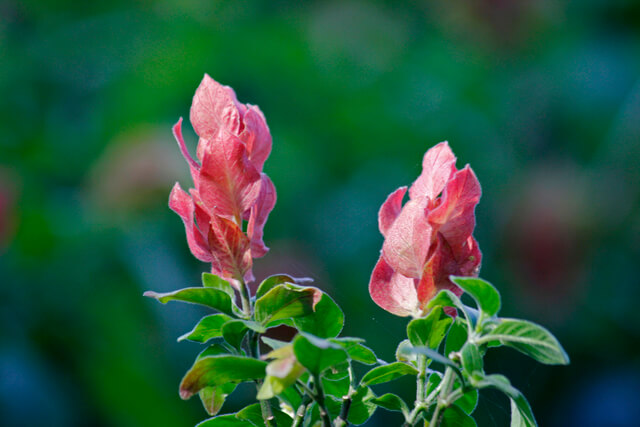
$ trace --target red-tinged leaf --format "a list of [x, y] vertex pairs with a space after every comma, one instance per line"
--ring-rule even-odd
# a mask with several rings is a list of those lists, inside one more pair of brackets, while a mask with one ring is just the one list
[[[196, 91], [194, 96], [190, 113], [190, 120], [194, 129], [199, 136], [208, 140], [211, 140], [217, 137], [223, 129], [233, 135], [238, 135], [241, 130], [241, 113], [238, 109], [237, 100], [233, 91], [228, 87], [220, 84], [214, 80], [206, 73], [204, 77]], [[198, 156], [202, 159], [199, 149]]]
[[199, 144], [204, 146], [201, 171], [198, 189], [203, 202], [218, 215], [230, 218], [241, 218], [244, 212], [249, 210], [259, 196], [261, 179], [260, 174], [247, 158], [245, 146], [237, 137], [231, 135], [219, 136], [211, 140], [201, 140]]
[[385, 236], [392, 225], [400, 214], [402, 207], [402, 202], [407, 190], [406, 186], [397, 189], [389, 195], [379, 210], [378, 219], [379, 228], [382, 235]]
[[184, 223], [189, 247], [193, 255], [198, 259], [204, 262], [211, 262], [213, 258], [209, 249], [209, 246], [203, 235], [194, 222], [194, 211], [195, 209], [194, 202], [190, 196], [180, 188], [180, 184], [176, 183], [171, 192], [169, 200], [169, 207], [181, 217]]
[[249, 159], [258, 171], [262, 171], [263, 166], [271, 151], [272, 145], [272, 138], [264, 116], [257, 106], [249, 106], [243, 118], [244, 122], [244, 128], [239, 138], [246, 144]]
[[205, 387], [218, 386], [231, 382], [235, 383], [264, 378], [267, 363], [260, 360], [242, 356], [222, 355], [220, 356], [210, 356], [202, 358], [196, 361], [190, 370], [185, 375], [180, 385], [180, 397], [186, 400]]
[[426, 209], [427, 198], [420, 200], [411, 200], [405, 204], [396, 220], [388, 231], [383, 246], [382, 252], [385, 259], [392, 268], [402, 275], [413, 278], [420, 278], [432, 240], [432, 228], [427, 220]]
[[248, 282], [253, 280], [253, 276], [251, 271], [252, 263], [249, 240], [236, 223], [225, 218], [213, 215], [210, 222], [211, 227], [209, 232], [208, 241], [211, 252], [213, 256], [212, 265], [213, 273], [228, 278], [243, 278]]
[[409, 190], [410, 198], [415, 199], [426, 197], [433, 200], [443, 191], [444, 187], [456, 170], [455, 166], [456, 158], [446, 141], [438, 144], [427, 151], [424, 156], [422, 164], [423, 169], [421, 174], [412, 185]]
[[263, 232], [264, 226], [272, 209], [274, 208], [277, 197], [275, 187], [269, 177], [263, 173], [261, 179], [261, 186], [260, 193], [256, 202], [252, 207], [250, 217], [247, 226], [247, 233], [251, 242], [251, 253], [254, 258], [259, 258], [263, 256], [267, 253], [268, 249], [265, 245], [263, 239]]
[[414, 314], [418, 307], [418, 300], [414, 280], [397, 273], [385, 260], [381, 255], [373, 271], [369, 285], [369, 291], [371, 296], [375, 303], [385, 310], [393, 314], [400, 316], [408, 316]]
[[477, 178], [471, 168], [467, 165], [465, 168], [455, 173], [452, 179], [447, 183], [443, 193], [441, 203], [430, 212], [428, 216], [429, 221], [445, 238], [450, 245], [455, 247], [463, 244], [473, 232], [475, 225], [475, 217], [474, 210], [479, 201], [481, 194], [481, 189]]

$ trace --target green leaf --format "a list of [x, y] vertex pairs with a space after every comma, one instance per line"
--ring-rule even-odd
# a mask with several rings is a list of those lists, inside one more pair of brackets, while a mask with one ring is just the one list
[[529, 356], [541, 363], [553, 365], [565, 365], [569, 363], [569, 358], [559, 342], [548, 330], [532, 322], [516, 319], [502, 319], [497, 327], [488, 334], [482, 337], [478, 342], [484, 342], [499, 341], [503, 344], [512, 347]]
[[239, 350], [241, 347], [242, 341], [246, 333], [250, 329], [240, 320], [235, 320], [226, 323], [222, 328], [222, 335], [225, 341], [233, 347]]
[[248, 357], [227, 355], [219, 355], [217, 356], [209, 356], [198, 359], [184, 377], [181, 382], [180, 387], [180, 394], [181, 398], [186, 400], [205, 387], [222, 385], [231, 382], [240, 382], [251, 380], [264, 378], [265, 374], [266, 362]]
[[371, 401], [377, 397], [369, 387], [359, 387], [356, 391], [356, 393], [351, 396], [351, 404], [347, 419], [351, 424], [360, 425], [366, 422], [374, 413], [377, 407], [378, 406]]
[[465, 371], [470, 375], [475, 372], [483, 372], [483, 360], [477, 345], [471, 342], [467, 342], [462, 348], [461, 353], [462, 365]]
[[225, 346], [220, 343], [214, 343], [205, 349], [197, 356], [196, 360], [209, 356], [214, 356], [224, 354], [228, 354], [230, 353], [229, 349], [225, 348]]
[[326, 378], [330, 380], [337, 380], [342, 379], [348, 377], [349, 373], [348, 371], [350, 364], [348, 360], [332, 367], [323, 373], [323, 378]]
[[442, 423], [441, 421], [440, 426], [445, 427], [476, 427], [477, 425], [474, 419], [466, 413], [460, 408], [455, 404], [447, 408], [443, 414]]
[[452, 322], [452, 318], [445, 313], [442, 307], [438, 306], [431, 310], [427, 316], [423, 318], [418, 318], [411, 321], [407, 327], [407, 335], [411, 343], [415, 346], [425, 346], [433, 349], [437, 349], [447, 332], [449, 327]]
[[200, 398], [205, 409], [209, 415], [213, 416], [217, 414], [220, 410], [225, 401], [227, 396], [235, 390], [236, 384], [232, 383], [228, 383], [220, 386], [205, 387], [198, 392]]
[[[227, 414], [225, 415], [217, 416], [203, 421], [197, 424], [196, 427], [247, 427], [246, 421], [240, 420], [235, 417], [235, 414]], [[255, 424], [251, 423], [252, 427]]]
[[361, 381], [361, 385], [368, 386], [392, 381], [406, 375], [417, 375], [418, 371], [410, 365], [402, 362], [395, 362], [389, 364], [376, 367], [372, 369], [364, 375]]
[[519, 405], [514, 399], [510, 399], [511, 413], [511, 420], [510, 427], [536, 427], [537, 425], [530, 408], [530, 407], [523, 395]]
[[295, 285], [287, 284], [281, 284], [271, 289], [264, 295], [255, 301], [255, 317], [257, 321], [266, 326], [275, 326], [279, 320], [304, 316], [314, 312], [316, 305], [322, 296], [322, 292], [316, 288], [311, 287], [305, 288], [301, 288]]
[[235, 291], [228, 281], [213, 274], [209, 273], [202, 273], [202, 282], [204, 287], [209, 288], [220, 290], [228, 294], [233, 301], [235, 298]]
[[289, 342], [279, 340], [264, 336], [262, 336], [261, 339], [262, 341], [274, 350], [281, 348], [290, 344]]
[[294, 326], [300, 331], [309, 333], [322, 338], [332, 338], [338, 336], [343, 328], [344, 320], [344, 314], [340, 308], [329, 295], [323, 293], [315, 308], [315, 312], [309, 314], [305, 316], [293, 319]]
[[265, 295], [269, 291], [275, 287], [279, 285], [287, 283], [290, 284], [295, 285], [295, 279], [289, 275], [283, 274], [276, 274], [268, 277], [260, 283], [256, 291], [255, 297], [258, 299]]
[[348, 394], [350, 386], [350, 380], [348, 376], [336, 379], [329, 379], [323, 376], [322, 381], [324, 393], [335, 397], [341, 399]]
[[345, 349], [352, 360], [365, 364], [370, 365], [377, 363], [377, 358], [374, 352], [370, 349], [362, 344], [360, 343], [364, 340], [357, 338], [341, 337], [343, 338], [330, 339], [330, 341], [341, 346]]
[[[256, 426], [264, 426], [265, 424], [264, 420], [263, 420], [261, 408], [259, 403], [255, 403], [246, 407], [235, 414], [236, 418], [252, 424]], [[278, 427], [290, 427], [292, 423], [292, 418], [271, 404], [271, 409], [276, 423]]]
[[229, 315], [233, 315], [232, 304], [230, 296], [225, 292], [214, 288], [194, 287], [192, 288], [186, 288], [171, 292], [165, 293], [158, 293], [151, 291], [144, 292], [144, 296], [154, 298], [163, 303], [173, 300], [202, 305], [218, 310]]
[[344, 349], [338, 345], [327, 340], [316, 337], [312, 335], [300, 332], [293, 341], [293, 347], [295, 355], [298, 361], [314, 375], [318, 375], [327, 368], [334, 366], [346, 361], [348, 357]]
[[466, 341], [467, 341], [468, 331], [466, 320], [458, 316], [453, 323], [450, 328], [446, 339], [445, 346], [445, 355], [449, 355], [453, 352], [459, 352]]
[[439, 293], [426, 304], [426, 309], [432, 309], [437, 306], [458, 308], [464, 312], [466, 307], [461, 301], [454, 293], [449, 290], [444, 289], [438, 292]]
[[479, 278], [469, 277], [462, 277], [450, 276], [451, 280], [466, 292], [472, 296], [480, 309], [490, 317], [494, 316], [499, 312], [501, 304], [500, 295], [494, 286], [487, 282]]
[[536, 427], [537, 423], [530, 406], [528, 402], [522, 393], [510, 384], [509, 380], [502, 375], [495, 374], [493, 375], [488, 375], [479, 380], [473, 379], [472, 377], [472, 385], [477, 388], [481, 389], [482, 388], [493, 387], [503, 392], [510, 398], [517, 409], [520, 420], [516, 416], [516, 421], [522, 423], [518, 425], [530, 427]]
[[194, 328], [194, 329], [177, 338], [179, 342], [186, 339], [194, 342], [204, 343], [213, 338], [222, 336], [222, 332], [221, 329], [223, 325], [232, 319], [232, 318], [224, 314], [214, 314], [202, 318]]
[[409, 414], [409, 409], [405, 402], [398, 396], [391, 393], [387, 393], [383, 395], [372, 400], [372, 402], [381, 407], [390, 411], [395, 411], [402, 412], [405, 418], [408, 418]]
[[[477, 389], [471, 389], [466, 392], [459, 398], [454, 402], [457, 405], [467, 413], [472, 414], [476, 407], [478, 402], [479, 394]], [[456, 380], [454, 384], [454, 391], [462, 386], [460, 380]]]

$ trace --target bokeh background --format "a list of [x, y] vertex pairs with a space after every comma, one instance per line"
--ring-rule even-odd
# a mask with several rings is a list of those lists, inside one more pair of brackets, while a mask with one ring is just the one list
[[[369, 298], [366, 284], [382, 243], [376, 224], [377, 209], [391, 191], [418, 176], [422, 154], [438, 141], [449, 140], [462, 165], [470, 162], [483, 186], [476, 234], [484, 255], [482, 275], [502, 291], [505, 315], [528, 318], [546, 325], [559, 337], [573, 360], [569, 367], [543, 367], [505, 348], [491, 352], [486, 370], [505, 373], [528, 396], [541, 426], [636, 426], [640, 419], [640, 105], [640, 3], [634, 0], [320, 1], [116, 1], [102, 2], [2, 0], [0, 4], [0, 407], [4, 426], [189, 426], [206, 417], [197, 399], [180, 401], [176, 388], [200, 348], [197, 344], [175, 342], [203, 313], [198, 307], [156, 303], [141, 296], [144, 290], [166, 291], [197, 283], [206, 266], [189, 255], [180, 219], [167, 208], [168, 192], [176, 180], [189, 187], [188, 169], [171, 135], [171, 125], [181, 116], [187, 117], [192, 95], [205, 72], [236, 89], [240, 101], [258, 104], [265, 113], [275, 141], [265, 169], [277, 186], [279, 199], [264, 232], [272, 252], [255, 264], [258, 278], [278, 271], [312, 278], [338, 301], [348, 316], [344, 334], [364, 337], [383, 359], [390, 360], [407, 321], [380, 310]], [[482, 393], [478, 414], [480, 426], [508, 426], [509, 404], [499, 393]], [[235, 410], [252, 397], [250, 387], [233, 394], [225, 409]], [[399, 425], [399, 416], [379, 410], [370, 426]], [[377, 391], [394, 390], [412, 401], [412, 383], [397, 382]], [[197, 139], [189, 125], [185, 137], [193, 151]]]

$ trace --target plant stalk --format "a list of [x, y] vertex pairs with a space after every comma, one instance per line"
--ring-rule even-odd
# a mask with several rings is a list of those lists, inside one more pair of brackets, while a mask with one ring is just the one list
[[295, 415], [292, 425], [292, 427], [297, 427], [301, 426], [308, 406], [312, 401], [311, 397], [307, 394], [305, 394], [302, 399], [301, 403], [297, 409]]
[[437, 405], [430, 422], [429, 423], [429, 427], [437, 427], [441, 422], [442, 418], [444, 414], [443, 410], [447, 408], [450, 405], [448, 397], [454, 382], [453, 370], [449, 367], [447, 367], [443, 378], [441, 391], [439, 395], [445, 397], [439, 397]]
[[319, 377], [313, 376], [316, 393], [315, 394], [315, 399], [319, 409], [321, 419], [323, 423], [323, 427], [331, 427], [331, 421], [325, 402], [325, 397], [321, 382]]

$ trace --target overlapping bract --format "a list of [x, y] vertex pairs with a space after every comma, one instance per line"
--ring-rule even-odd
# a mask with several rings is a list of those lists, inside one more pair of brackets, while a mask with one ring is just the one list
[[398, 316], [421, 316], [426, 303], [441, 289], [448, 289], [459, 295], [463, 292], [448, 279], [449, 275], [466, 276], [477, 276], [480, 267], [481, 253], [472, 234], [475, 226], [475, 208], [481, 196], [480, 184], [469, 165], [458, 171], [455, 166], [456, 159], [447, 142], [442, 142], [426, 152], [423, 161], [423, 171], [409, 189], [409, 200], [403, 207], [402, 202], [408, 187], [401, 187], [389, 195], [379, 211], [379, 228], [385, 239], [380, 257], [372, 273], [369, 288], [372, 299], [382, 308]]
[[[212, 273], [230, 279], [253, 281], [252, 260], [265, 255], [268, 250], [263, 241], [263, 227], [276, 201], [276, 193], [274, 185], [267, 175], [262, 172], [264, 163], [271, 151], [272, 139], [263, 114], [257, 106], [239, 103], [233, 90], [205, 75], [194, 96], [190, 114], [191, 124], [199, 137], [196, 160], [188, 152], [181, 132], [182, 118], [172, 129], [182, 152], [189, 165], [195, 188], [186, 193], [177, 182], [170, 195], [169, 205], [184, 221], [189, 249], [197, 259], [212, 264]], [[247, 221], [246, 231], [243, 231], [243, 221]]]

